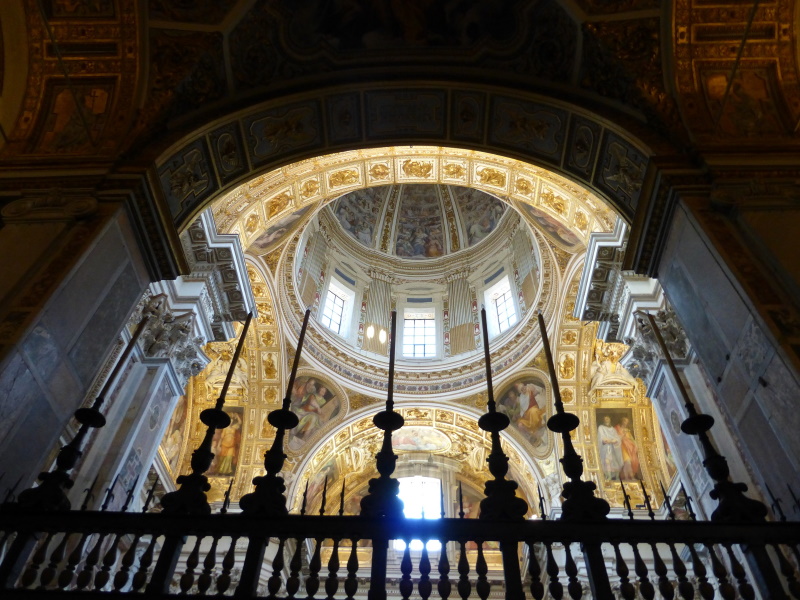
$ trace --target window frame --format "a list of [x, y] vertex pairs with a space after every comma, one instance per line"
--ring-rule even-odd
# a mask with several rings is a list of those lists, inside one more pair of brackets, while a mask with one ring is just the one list
[[[349, 339], [352, 324], [353, 314], [353, 308], [355, 299], [356, 291], [350, 288], [336, 278], [331, 276], [325, 289], [324, 294], [324, 301], [320, 303], [320, 306], [318, 310], [317, 319], [323, 327], [332, 333], [346, 339]], [[331, 294], [343, 301], [339, 331], [337, 331], [325, 323], [326, 316], [325, 313], [328, 307], [328, 300]]]
[[[495, 338], [503, 334], [512, 329], [520, 321], [521, 317], [516, 291], [509, 275], [507, 273], [498, 281], [484, 289], [484, 306], [487, 311], [487, 326], [489, 339]], [[496, 300], [506, 294], [507, 292], [509, 296], [507, 307], [513, 309], [513, 322], [510, 322], [506, 328], [502, 329], [498, 307]]]
[[[428, 305], [419, 307], [413, 306], [404, 306], [402, 313], [403, 322], [400, 344], [400, 356], [405, 360], [412, 360], [423, 361], [441, 358], [440, 339], [440, 324], [437, 318], [438, 312], [434, 306]], [[409, 346], [414, 348], [423, 347], [423, 354], [406, 354], [406, 350]], [[407, 321], [414, 321], [413, 331], [414, 337], [409, 342]], [[422, 322], [421, 341], [418, 341], [418, 322]], [[432, 347], [433, 353], [428, 355], [428, 349]]]

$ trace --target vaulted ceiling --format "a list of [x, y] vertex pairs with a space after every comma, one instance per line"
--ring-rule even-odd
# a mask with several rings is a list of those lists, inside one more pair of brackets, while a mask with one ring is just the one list
[[4, 54], [0, 102], [3, 134], [0, 162], [35, 168], [91, 160], [94, 171], [148, 159], [185, 131], [220, 115], [272, 97], [358, 81], [416, 80], [474, 82], [522, 89], [580, 104], [639, 134], [662, 153], [685, 154], [690, 160], [696, 151], [714, 162], [717, 154], [764, 147], [774, 154], [797, 149], [800, 117], [800, 91], [794, 27], [798, 8], [792, 0], [754, 2], [687, 0], [681, 2], [581, 0], [505, 0], [501, 2], [431, 4], [423, 10], [387, 2], [360, 4], [348, 11], [318, 0], [263, 2], [248, 1], [104, 0], [71, 3], [54, 0], [7, 0], [1, 10]]

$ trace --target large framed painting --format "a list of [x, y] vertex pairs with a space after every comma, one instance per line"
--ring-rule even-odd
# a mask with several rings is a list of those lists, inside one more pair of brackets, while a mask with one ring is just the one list
[[210, 476], [223, 476], [234, 477], [238, 463], [242, 440], [244, 413], [242, 407], [226, 407], [224, 410], [231, 419], [230, 425], [223, 429], [217, 429], [212, 440], [212, 451], [215, 455], [210, 468], [206, 474]]
[[631, 408], [597, 408], [596, 412], [597, 434], [597, 449], [602, 475], [605, 481], [628, 481], [635, 482], [643, 479], [639, 446], [633, 431], [633, 416]]

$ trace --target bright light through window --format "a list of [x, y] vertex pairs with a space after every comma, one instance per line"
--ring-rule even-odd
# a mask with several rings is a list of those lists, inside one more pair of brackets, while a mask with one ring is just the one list
[[518, 316], [516, 306], [514, 299], [514, 293], [508, 276], [505, 276], [489, 288], [484, 291], [486, 301], [488, 334], [490, 338], [497, 336], [507, 330], [518, 321]]
[[[398, 479], [400, 486], [398, 497], [404, 502], [404, 514], [406, 518], [440, 519], [441, 515], [441, 483], [439, 479], [429, 477], [415, 476]], [[441, 543], [437, 540], [431, 540], [426, 543], [428, 551], [437, 551], [441, 549]], [[409, 547], [413, 551], [421, 551], [423, 546], [422, 540], [412, 540]], [[405, 550], [406, 545], [403, 540], [394, 540], [393, 547], [397, 550], [401, 551]]]
[[403, 345], [403, 356], [413, 358], [436, 357], [436, 331], [434, 315], [434, 311], [416, 311], [406, 310], [404, 314]]
[[494, 299], [495, 303], [498, 321], [499, 329], [501, 333], [513, 325], [517, 320], [517, 316], [510, 288]]
[[344, 337], [347, 337], [351, 313], [353, 306], [353, 291], [348, 289], [342, 284], [332, 277], [329, 282], [328, 290], [322, 310], [319, 316], [319, 320], [323, 326]]
[[340, 333], [345, 301], [344, 298], [336, 294], [333, 290], [329, 290], [321, 319], [322, 324], [337, 333]]

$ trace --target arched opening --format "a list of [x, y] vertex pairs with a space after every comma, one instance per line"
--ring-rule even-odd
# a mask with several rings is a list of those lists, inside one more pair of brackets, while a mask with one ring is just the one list
[[[404, 146], [343, 152], [308, 159], [259, 176], [214, 200], [210, 210], [221, 233], [237, 233], [242, 241], [259, 314], [249, 338], [241, 392], [234, 386], [229, 410], [246, 415], [248, 435], [243, 435], [236, 450], [243, 464], [235, 473], [212, 473], [211, 499], [219, 501], [230, 484], [234, 501], [247, 492], [262, 468], [259, 460], [272, 439], [266, 416], [280, 401], [304, 306], [312, 306], [313, 319], [295, 389], [288, 392], [301, 424], [288, 437], [287, 499], [294, 510], [300, 510], [305, 485], [309, 484], [308, 511], [320, 510], [321, 489], [327, 479], [331, 490], [325, 512], [337, 511], [338, 491], [344, 483], [346, 514], [356, 514], [374, 468], [371, 460], [377, 448], [369, 416], [386, 396], [387, 344], [378, 334], [388, 329], [388, 311], [393, 307], [417, 317], [423, 309], [432, 314], [435, 350], [431, 358], [399, 357], [395, 395], [415, 439], [440, 435], [447, 452], [427, 452], [425, 459], [454, 473], [445, 497], [454, 498], [453, 485], [466, 482], [468, 505], [479, 500], [486, 477], [487, 437], [465, 446], [486, 401], [482, 354], [474, 334], [477, 306], [493, 303], [492, 290], [504, 281], [520, 317], [507, 331], [491, 333], [496, 397], [513, 424], [505, 436], [516, 465], [512, 470], [529, 506], [557, 510], [561, 503], [556, 444], [543, 425], [551, 411], [549, 382], [533, 317], [540, 310], [556, 328], [556, 353], [564, 398], [587, 421], [582, 443], [590, 470], [612, 505], [622, 510], [621, 478], [604, 478], [595, 435], [606, 411], [612, 410], [616, 427], [626, 412], [631, 437], [642, 443], [632, 451], [652, 458], [633, 481], [669, 482], [674, 473], [667, 470], [669, 447], [658, 432], [658, 423], [643, 387], [617, 361], [594, 352], [596, 327], [573, 316], [587, 248], [594, 235], [625, 235], [622, 220], [598, 197], [553, 172], [510, 158], [465, 149], [422, 146]], [[428, 218], [427, 229], [442, 233], [434, 256], [401, 247], [404, 209], [408, 223]], [[198, 407], [211, 400], [216, 388], [202, 373], [189, 387]], [[496, 223], [487, 228], [459, 202], [489, 207], [499, 201]], [[413, 451], [399, 450], [398, 474], [422, 463]], [[332, 330], [328, 297], [340, 298], [339, 331]], [[195, 433], [178, 458], [174, 449], [170, 459], [179, 471], [197, 440]], [[469, 331], [465, 348], [458, 348], [456, 311]], [[415, 199], [409, 190], [417, 190], [431, 202]], [[380, 318], [370, 316], [370, 308], [378, 302]], [[614, 381], [604, 372], [618, 372]]]

